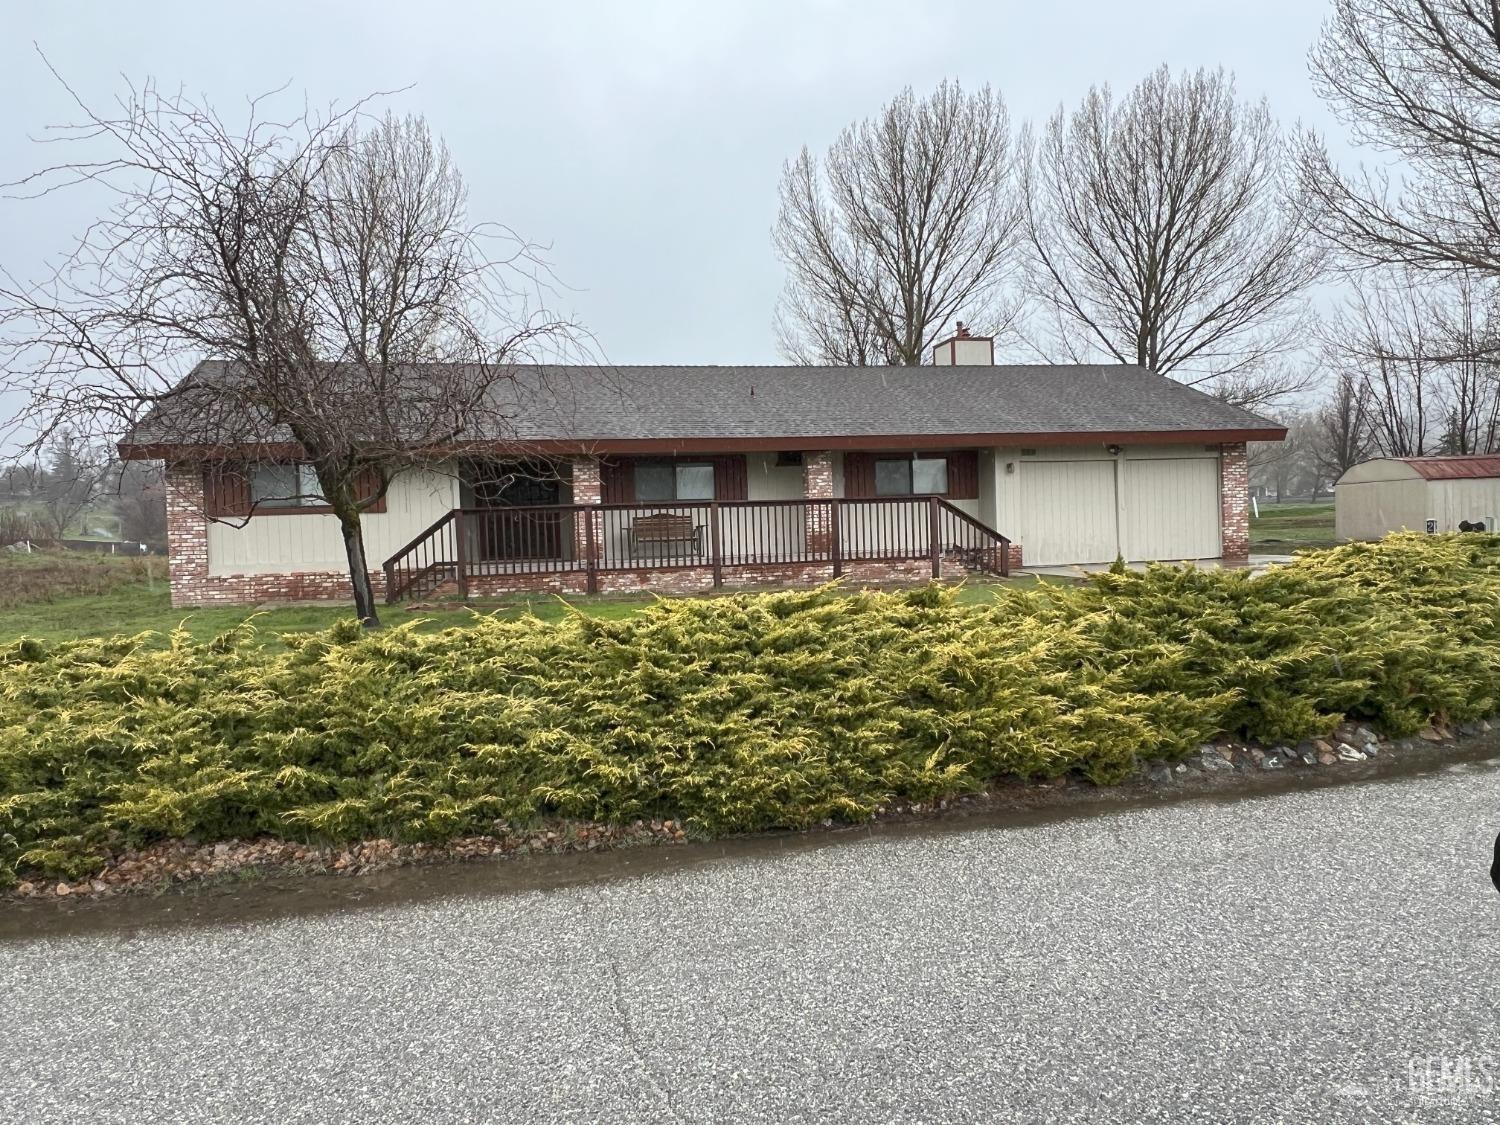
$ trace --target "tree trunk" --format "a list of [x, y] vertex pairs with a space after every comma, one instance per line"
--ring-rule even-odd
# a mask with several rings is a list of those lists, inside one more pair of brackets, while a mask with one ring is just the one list
[[375, 597], [369, 576], [362, 535], [362, 526], [358, 511], [340, 511], [338, 515], [349, 567], [355, 610], [362, 625], [368, 629], [378, 628], [380, 624], [377, 613]]

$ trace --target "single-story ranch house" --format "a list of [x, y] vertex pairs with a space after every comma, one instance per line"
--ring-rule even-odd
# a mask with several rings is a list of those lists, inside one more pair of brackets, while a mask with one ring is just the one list
[[[374, 583], [389, 601], [444, 594], [481, 595], [521, 591], [688, 591], [724, 586], [821, 582], [842, 574], [861, 582], [1011, 572], [1017, 566], [1245, 557], [1248, 552], [1246, 443], [1284, 439], [1285, 428], [1157, 374], [1129, 365], [994, 365], [992, 340], [960, 334], [935, 346], [933, 367], [544, 367], [526, 371], [568, 395], [568, 409], [515, 417], [503, 442], [467, 444], [462, 458], [400, 473], [362, 523]], [[301, 471], [295, 461], [227, 463], [149, 418], [121, 444], [122, 457], [166, 461], [171, 586], [174, 606], [348, 597], [346, 562], [335, 518], [315, 501], [285, 501]]]

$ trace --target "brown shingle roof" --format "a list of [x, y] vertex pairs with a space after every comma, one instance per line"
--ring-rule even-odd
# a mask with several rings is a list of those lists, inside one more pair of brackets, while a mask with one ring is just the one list
[[[813, 448], [820, 443], [890, 437], [1029, 439], [1095, 435], [1112, 440], [1160, 434], [1166, 440], [1279, 440], [1285, 432], [1282, 426], [1145, 369], [1124, 365], [1001, 365], [936, 367], [651, 366], [520, 366], [515, 372], [523, 393], [507, 434], [470, 433], [468, 440], [503, 440], [547, 446], [582, 442], [601, 449], [638, 447], [646, 443], [693, 444], [760, 443], [762, 447]], [[124, 444], [146, 446], [192, 441], [176, 428], [165, 409], [139, 425]], [[194, 374], [207, 381], [224, 376], [225, 364], [203, 363]], [[278, 434], [244, 435], [246, 442], [285, 440]]]

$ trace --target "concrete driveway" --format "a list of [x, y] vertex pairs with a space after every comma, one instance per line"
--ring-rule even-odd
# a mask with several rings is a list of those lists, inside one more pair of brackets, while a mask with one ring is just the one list
[[1500, 901], [1485, 873], [1500, 814], [1500, 772], [1474, 764], [1418, 777], [1231, 802], [1194, 801], [1014, 827], [898, 832], [667, 851], [401, 875], [392, 883], [173, 899], [64, 917], [12, 916], [0, 954], [4, 1047], [0, 1057], [0, 1116], [7, 1122], [159, 1122], [1494, 1121], [1500, 1118]]

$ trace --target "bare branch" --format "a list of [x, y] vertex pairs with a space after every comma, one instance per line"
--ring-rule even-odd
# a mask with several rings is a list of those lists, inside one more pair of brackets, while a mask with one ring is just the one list
[[780, 212], [773, 239], [790, 276], [776, 318], [782, 352], [797, 363], [921, 365], [935, 334], [959, 316], [987, 329], [1004, 327], [1011, 316], [1000, 295], [1012, 270], [1020, 213], [1016, 189], [1016, 146], [1003, 100], [988, 87], [969, 95], [948, 81], [920, 101], [908, 87], [876, 117], [846, 128], [819, 163], [806, 149], [783, 169]]
[[1385, 164], [1395, 157], [1401, 170], [1394, 184], [1384, 168], [1363, 166], [1348, 174], [1337, 167], [1316, 135], [1302, 137], [1300, 160], [1302, 186], [1323, 212], [1321, 230], [1353, 267], [1390, 266], [1447, 272], [1462, 268], [1490, 276], [1500, 272], [1500, 40], [1495, 4], [1458, 0], [1335, 0], [1334, 11], [1310, 60], [1316, 87], [1333, 112], [1350, 130], [1355, 143], [1374, 150]]
[[45, 278], [28, 284], [0, 274], [0, 324], [6, 371], [0, 387], [26, 396], [10, 427], [34, 450], [67, 433], [78, 439], [190, 442], [206, 457], [234, 455], [243, 474], [258, 475], [246, 445], [294, 451], [309, 470], [294, 477], [297, 497], [317, 496], [340, 520], [360, 618], [376, 621], [359, 519], [396, 474], [473, 435], [504, 436], [518, 408], [548, 392], [545, 376], [519, 379], [517, 364], [570, 347], [573, 327], [544, 312], [548, 273], [535, 248], [505, 228], [469, 222], [465, 187], [446, 148], [419, 118], [370, 118], [364, 101], [279, 122], [266, 119], [267, 103], [253, 100], [244, 125], [232, 127], [207, 105], [146, 83], [105, 114], [78, 103], [84, 121], [59, 131], [57, 138], [106, 155], [46, 167], [15, 186], [38, 195], [86, 184], [107, 184], [117, 200]]
[[1287, 169], [1280, 135], [1265, 103], [1238, 102], [1231, 76], [1201, 71], [1176, 78], [1163, 66], [1117, 103], [1107, 87], [1093, 88], [1071, 116], [1060, 110], [1046, 125], [1025, 178], [1026, 234], [1031, 253], [1030, 288], [1049, 315], [1049, 355], [1077, 362], [1105, 357], [1210, 388], [1218, 384], [1236, 401], [1263, 406], [1296, 388], [1272, 361], [1302, 342], [1307, 317], [1298, 296], [1321, 273], [1321, 252], [1313, 245], [1304, 209], [1286, 189]]

